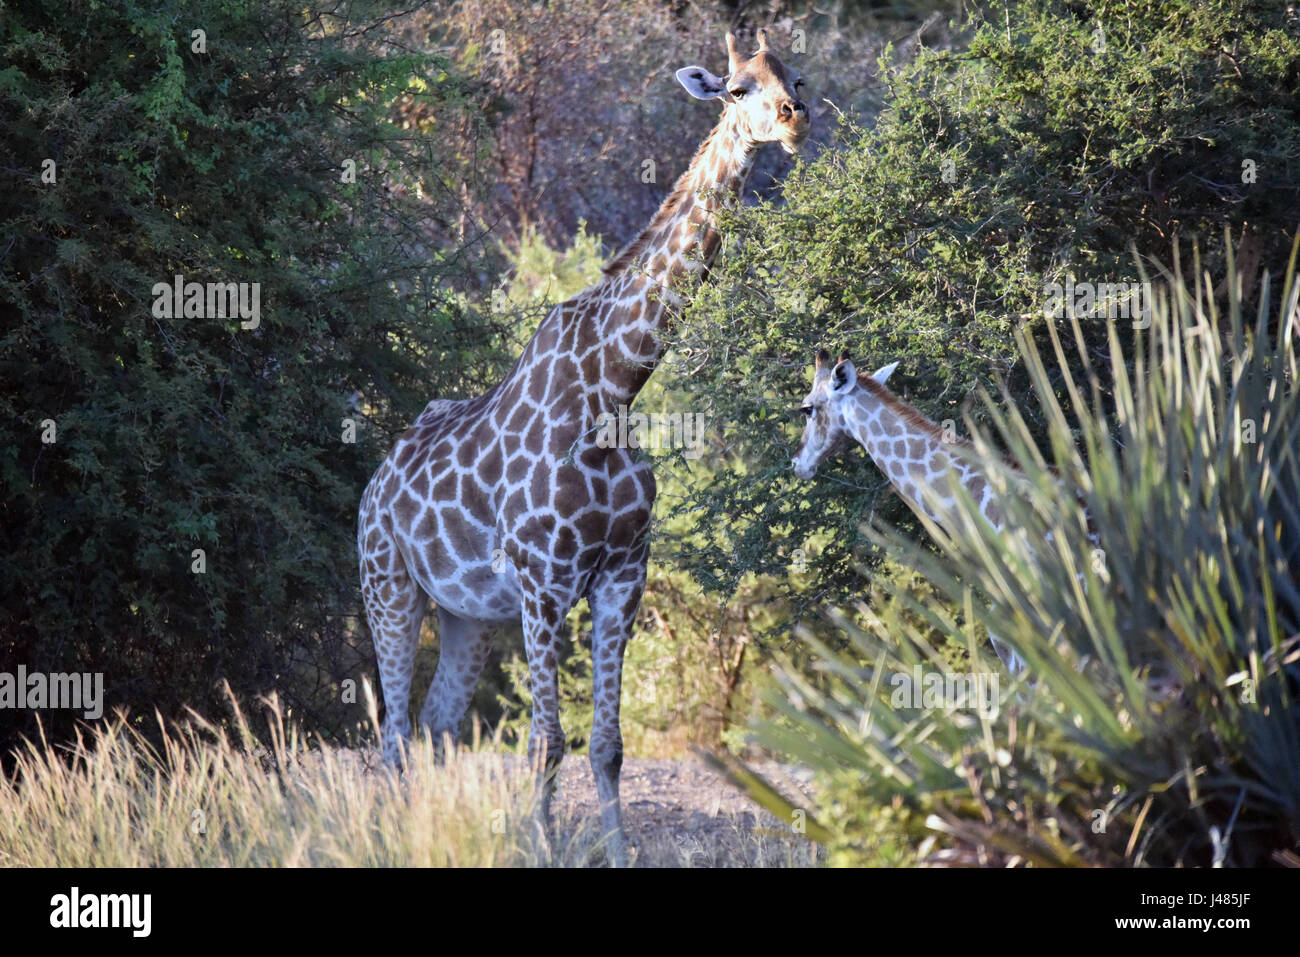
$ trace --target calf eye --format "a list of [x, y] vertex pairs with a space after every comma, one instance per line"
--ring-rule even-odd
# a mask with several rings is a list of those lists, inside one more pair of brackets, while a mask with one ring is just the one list
[[800, 412], [806, 417], [811, 417], [813, 413], [814, 409], [812, 406], [800, 406]]

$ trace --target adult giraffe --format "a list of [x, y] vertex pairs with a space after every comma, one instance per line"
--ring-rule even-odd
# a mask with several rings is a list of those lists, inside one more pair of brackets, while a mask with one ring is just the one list
[[[816, 354], [812, 389], [800, 407], [807, 419], [792, 466], [797, 478], [810, 480], [823, 460], [857, 439], [907, 504], [942, 528], [958, 528], [956, 487], [961, 485], [993, 529], [1001, 530], [1005, 521], [993, 487], [972, 453], [970, 443], [945, 435], [939, 426], [885, 387], [898, 362], [886, 365], [870, 375], [859, 374], [846, 352], [832, 368], [830, 353], [823, 349]], [[1013, 674], [1023, 670], [1025, 664], [1014, 651], [990, 634], [995, 651]]]
[[808, 112], [797, 91], [802, 81], [770, 51], [766, 31], [759, 30], [756, 54], [740, 56], [733, 35], [727, 34], [728, 75], [721, 78], [695, 65], [676, 72], [677, 81], [695, 98], [722, 100], [723, 115], [650, 223], [607, 267], [600, 282], [551, 310], [503, 382], [477, 399], [432, 401], [380, 465], [362, 497], [358, 531], [362, 592], [377, 652], [386, 712], [382, 736], [385, 759], [396, 765], [410, 731], [409, 692], [420, 625], [428, 597], [438, 605], [440, 660], [419, 721], [432, 735], [456, 734], [486, 658], [490, 633], [505, 623], [522, 621], [533, 703], [528, 752], [542, 770], [539, 818], [548, 823], [553, 777], [566, 745], [559, 717], [557, 670], [564, 618], [576, 602], [586, 597], [591, 611], [594, 711], [590, 755], [611, 862], [627, 863], [619, 799], [622, 740], [619, 723], [622, 660], [646, 580], [650, 517], [656, 489], [650, 466], [627, 449], [602, 447], [596, 438], [600, 418], [635, 399], [662, 354], [661, 331], [679, 297], [669, 289], [677, 278], [707, 271], [721, 245], [714, 218], [722, 199], [740, 193], [761, 144], [779, 141], [792, 154], [808, 134]]

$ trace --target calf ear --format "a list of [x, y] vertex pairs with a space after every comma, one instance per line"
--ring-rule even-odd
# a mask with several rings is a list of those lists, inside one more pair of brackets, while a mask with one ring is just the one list
[[884, 385], [899, 363], [896, 361], [878, 369], [870, 376], [873, 380], [882, 385]]
[[694, 97], [698, 99], [707, 100], [722, 97], [725, 93], [725, 78], [717, 77], [704, 68], [696, 66], [690, 66], [677, 70], [675, 75], [679, 83]]
[[852, 361], [846, 359], [836, 365], [832, 374], [832, 389], [837, 393], [847, 393], [857, 386], [857, 373]]

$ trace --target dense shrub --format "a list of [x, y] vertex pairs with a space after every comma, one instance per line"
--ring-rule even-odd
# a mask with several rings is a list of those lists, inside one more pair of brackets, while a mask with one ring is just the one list
[[[422, 224], [449, 212], [433, 185], [457, 177], [442, 159], [388, 121], [390, 104], [413, 88], [449, 118], [461, 111], [471, 91], [440, 58], [397, 51], [382, 38], [382, 4], [203, 4], [173, 0], [149, 4], [7, 3], [0, 21], [0, 176], [0, 449], [0, 671], [104, 672], [106, 707], [175, 714], [184, 703], [206, 711], [223, 678], [242, 696], [277, 688], [298, 714], [325, 730], [362, 717], [359, 704], [340, 712], [339, 680], [358, 677], [369, 647], [349, 648], [357, 600], [354, 533], [359, 492], [390, 437], [433, 395], [452, 395], [477, 384], [496, 363], [491, 327], [442, 291], [452, 252], [429, 251]], [[179, 274], [188, 281], [260, 283], [260, 321], [156, 315], [154, 288]], [[0, 712], [0, 744], [35, 728], [31, 711]], [[80, 713], [48, 713], [45, 727], [60, 735]], [[205, 550], [206, 571], [194, 573], [194, 549]]]
[[[890, 383], [939, 421], [961, 428], [962, 404], [976, 389], [1006, 378], [1013, 400], [1027, 399], [1029, 383], [1013, 345], [1013, 331], [1024, 318], [1041, 337], [1048, 282], [1118, 283], [1138, 279], [1131, 248], [1168, 250], [1170, 236], [1207, 237], [1206, 250], [1220, 249], [1225, 226], [1239, 243], [1248, 304], [1257, 298], [1256, 263], [1279, 259], [1300, 219], [1300, 20], [1280, 4], [1250, 0], [1082, 0], [1011, 0], [976, 14], [961, 52], [922, 51], [913, 61], [886, 73], [885, 107], [871, 127], [846, 119], [838, 146], [791, 174], [781, 203], [737, 209], [725, 224], [733, 244], [684, 321], [669, 376], [682, 377], [693, 402], [725, 427], [730, 462], [692, 497], [700, 541], [685, 541], [680, 559], [706, 587], [725, 591], [753, 571], [785, 571], [796, 547], [807, 551], [815, 582], [800, 602], [845, 601], [859, 588], [853, 561], [880, 558], [856, 530], [869, 515], [910, 522], [909, 514], [865, 455], [848, 453], [814, 484], [795, 483], [787, 466], [799, 425], [792, 411], [806, 392], [815, 347], [849, 348], [860, 368], [902, 361]], [[1094, 319], [1083, 324], [1090, 350], [1105, 353], [1107, 322]]]

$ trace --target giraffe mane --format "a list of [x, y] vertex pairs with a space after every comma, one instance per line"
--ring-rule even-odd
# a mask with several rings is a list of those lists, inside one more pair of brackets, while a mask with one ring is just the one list
[[[971, 440], [956, 435], [945, 437], [943, 430], [929, 418], [893, 393], [884, 385], [874, 379], [868, 373], [859, 373], [858, 379], [859, 385], [893, 411], [906, 422], [931, 437], [937, 439], [947, 445], [970, 451], [973, 455], [978, 453]], [[1023, 468], [1014, 457], [1005, 452], [999, 452], [998, 456], [1007, 465], [1017, 472], [1023, 473]], [[1057, 469], [1049, 465], [1049, 471], [1056, 475]]]
[[440, 416], [453, 410], [469, 400], [459, 400], [439, 398], [430, 401], [414, 422], [413, 425], [419, 425], [433, 420]]
[[[907, 422], [933, 438], [943, 439], [943, 431], [938, 425], [912, 406], [898, 397], [885, 386], [866, 373], [858, 373], [858, 385], [878, 399]], [[960, 437], [953, 437], [957, 443], [969, 447], [972, 443]]]
[[697, 165], [712, 146], [722, 128], [721, 121], [701, 143], [687, 168], [676, 181], [670, 193], [662, 203], [649, 224], [601, 270], [606, 277], [612, 277], [620, 273], [639, 257], [670, 221], [690, 194]]

